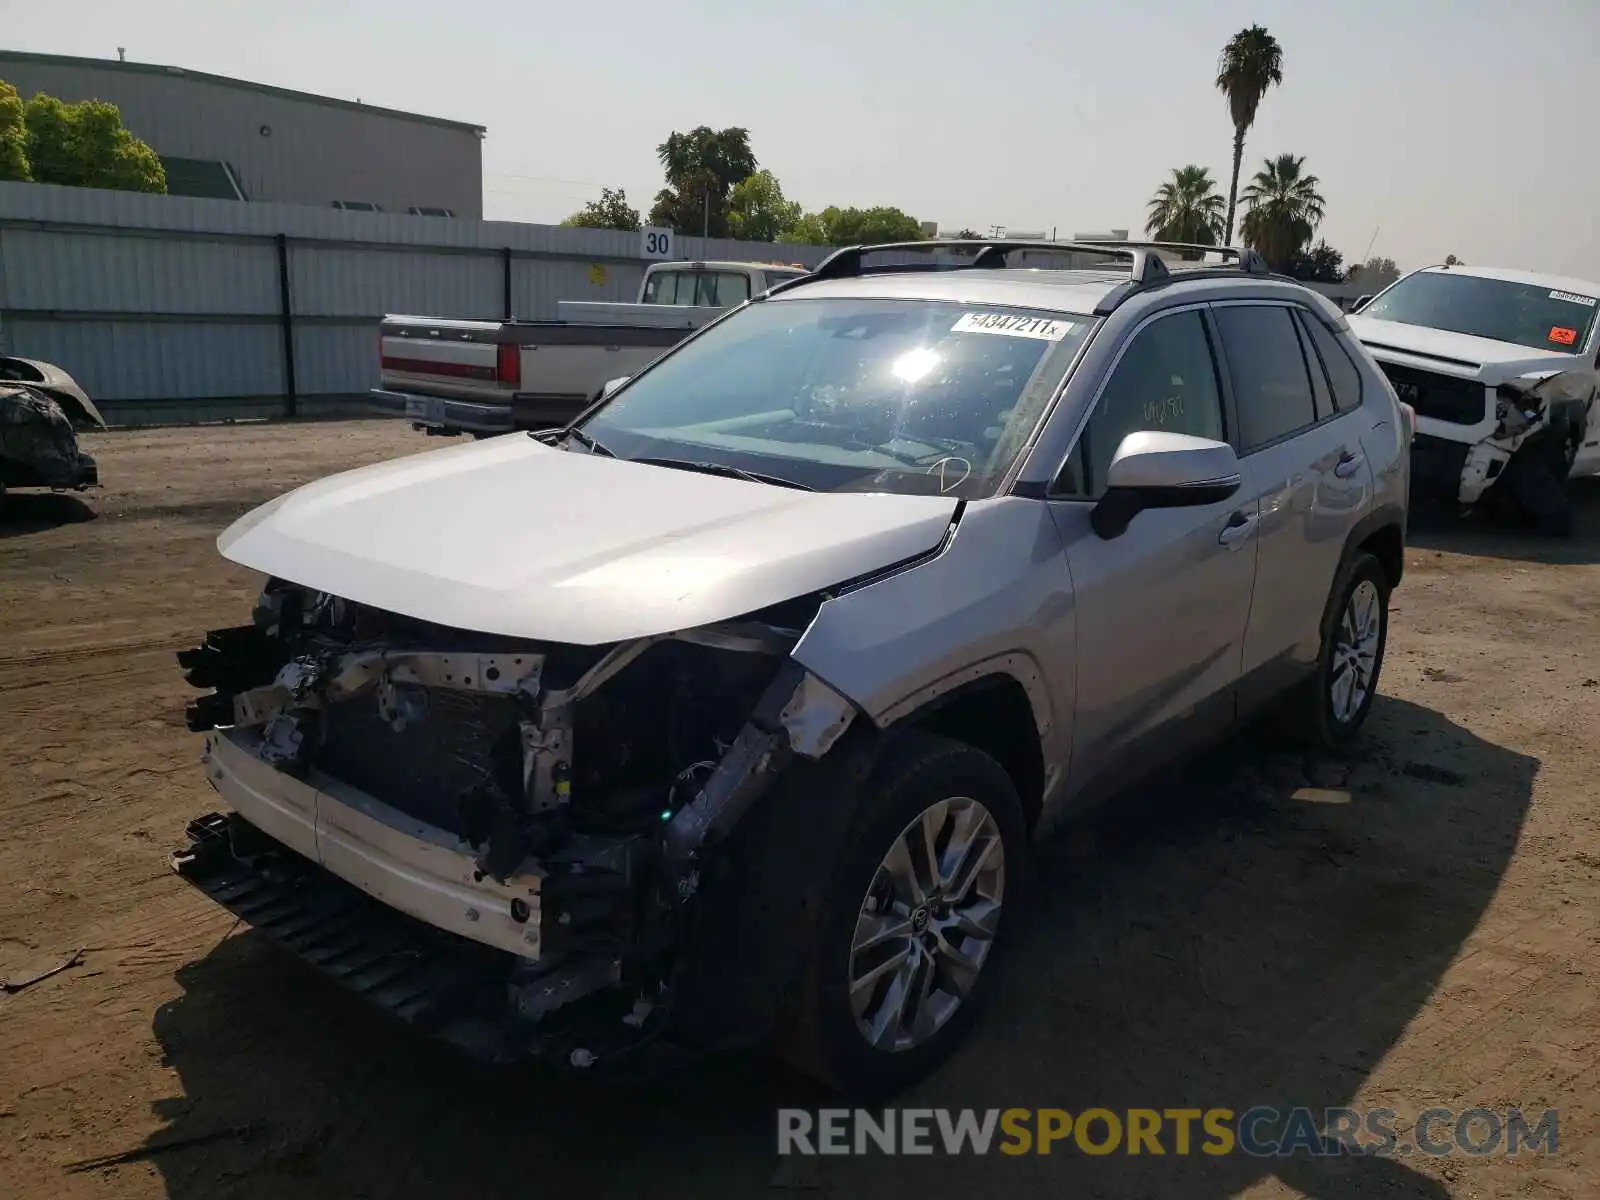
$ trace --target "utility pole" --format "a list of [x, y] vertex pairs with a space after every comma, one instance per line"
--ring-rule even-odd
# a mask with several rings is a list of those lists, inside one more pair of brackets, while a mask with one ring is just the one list
[[703, 213], [703, 238], [709, 238], [709, 207], [711, 195], [708, 189], [704, 194]]

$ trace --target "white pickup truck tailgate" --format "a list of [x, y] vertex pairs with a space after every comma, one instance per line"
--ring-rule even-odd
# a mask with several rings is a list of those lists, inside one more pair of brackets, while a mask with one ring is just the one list
[[433, 320], [426, 318], [388, 317], [380, 334], [381, 378], [384, 387], [400, 391], [419, 389], [429, 393], [469, 399], [492, 399], [510, 393], [499, 381], [497, 369], [498, 348], [493, 338], [500, 326], [495, 322]]

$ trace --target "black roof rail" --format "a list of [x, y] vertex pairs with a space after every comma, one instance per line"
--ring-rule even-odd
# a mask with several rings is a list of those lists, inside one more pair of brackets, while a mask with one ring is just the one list
[[[1254, 248], [1165, 241], [1090, 238], [1067, 241], [989, 239], [932, 239], [919, 241], [855, 245], [836, 250], [808, 274], [780, 282], [765, 293], [769, 296], [816, 280], [917, 271], [957, 270], [1007, 266], [1007, 256], [1014, 251], [1074, 254], [1098, 254], [1128, 262], [1129, 279], [1116, 285], [1094, 308], [1094, 316], [1107, 316], [1134, 293], [1184, 279], [1189, 272], [1173, 273], [1162, 256], [1163, 251], [1217, 254], [1235, 262], [1211, 266], [1210, 270], [1236, 271], [1262, 278], [1289, 279], [1271, 271], [1264, 258]], [[960, 249], [972, 253], [970, 261], [951, 263], [888, 264], [868, 268], [862, 260], [869, 254], [931, 252]]]
[[1254, 249], [1247, 247], [1208, 245], [1196, 243], [1148, 240], [1086, 239], [1086, 244], [1132, 248], [1212, 253], [1232, 258], [1237, 261], [1238, 268], [1250, 274], [1271, 274], [1270, 268], [1263, 257]]
[[[1007, 255], [1015, 251], [1072, 254], [1090, 253], [1128, 262], [1131, 279], [1145, 285], [1164, 278], [1170, 273], [1160, 255], [1140, 246], [1124, 246], [1077, 241], [1071, 242], [1035, 240], [979, 239], [930, 239], [921, 241], [855, 245], [837, 250], [816, 267], [805, 279], [813, 280], [921, 270], [956, 270], [1007, 266]], [[876, 268], [867, 268], [862, 261], [868, 254], [935, 252], [943, 250], [975, 250], [972, 261], [963, 263], [891, 264]]]

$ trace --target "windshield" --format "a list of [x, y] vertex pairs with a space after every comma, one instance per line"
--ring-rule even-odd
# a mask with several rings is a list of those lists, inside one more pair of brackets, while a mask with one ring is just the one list
[[819, 490], [860, 490], [949, 495], [970, 499], [989, 495], [1023, 448], [1054, 390], [1092, 327], [1089, 317], [929, 300], [797, 299], [754, 303], [704, 332], [630, 382], [582, 424], [583, 433], [619, 457], [669, 459], [758, 472]]
[[1528, 284], [1443, 272], [1421, 272], [1403, 278], [1361, 311], [1362, 316], [1467, 334], [1537, 349], [1577, 354], [1583, 351], [1596, 314], [1596, 296]]

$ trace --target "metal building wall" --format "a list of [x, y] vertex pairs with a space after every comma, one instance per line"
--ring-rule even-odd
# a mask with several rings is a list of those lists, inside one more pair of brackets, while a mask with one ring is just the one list
[[330, 206], [336, 200], [363, 200], [381, 204], [387, 211], [405, 213], [411, 205], [447, 207], [463, 218], [476, 219], [482, 215], [482, 139], [475, 126], [323, 98], [173, 68], [0, 51], [0, 78], [14, 85], [25, 99], [40, 90], [68, 101], [95, 98], [117, 103], [127, 126], [160, 154], [227, 161], [235, 168], [250, 201]]
[[[348, 212], [294, 205], [271, 205], [0, 182], [0, 343], [8, 352], [55, 362], [74, 375], [113, 423], [201, 421], [345, 410], [377, 382], [376, 326], [386, 312], [499, 319], [509, 311], [522, 319], [554, 319], [560, 299], [632, 300], [646, 265], [636, 233]], [[827, 252], [822, 248], [680, 237], [677, 257], [815, 263]]]

